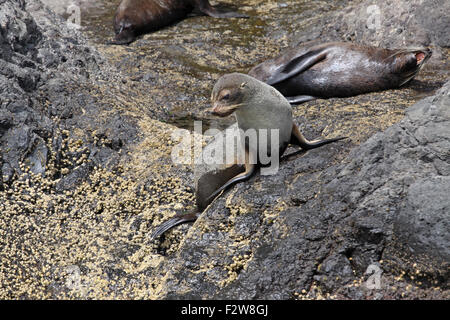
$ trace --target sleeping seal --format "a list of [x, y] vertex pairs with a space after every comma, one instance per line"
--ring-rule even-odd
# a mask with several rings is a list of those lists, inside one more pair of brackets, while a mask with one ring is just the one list
[[333, 42], [310, 46], [303, 46], [289, 50], [277, 57], [266, 61], [252, 68], [248, 74], [263, 82], [273, 86], [283, 94], [291, 104], [300, 103], [318, 98], [347, 97], [365, 93], [400, 87], [412, 79], [421, 69], [432, 54], [431, 50], [426, 48], [409, 50], [407, 49], [389, 50], [343, 42]]
[[224, 11], [210, 5], [209, 0], [122, 0], [117, 9], [114, 19], [114, 30], [116, 35], [114, 40], [108, 43], [113, 44], [128, 44], [134, 41], [138, 35], [160, 29], [184, 18], [193, 10], [197, 10], [206, 15], [218, 18], [248, 18], [248, 16], [236, 12]]

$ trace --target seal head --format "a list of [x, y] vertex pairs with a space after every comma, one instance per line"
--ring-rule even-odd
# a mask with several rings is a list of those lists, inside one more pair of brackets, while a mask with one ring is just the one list
[[432, 53], [431, 49], [425, 48], [426, 49], [412, 50], [400, 50], [393, 55], [391, 64], [392, 68], [392, 72], [399, 77], [399, 82], [398, 86], [401, 86], [413, 79], [431, 57]]

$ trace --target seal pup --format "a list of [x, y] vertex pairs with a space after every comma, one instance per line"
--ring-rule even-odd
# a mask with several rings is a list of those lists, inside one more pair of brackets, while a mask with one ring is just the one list
[[114, 40], [108, 44], [128, 44], [134, 41], [138, 35], [157, 30], [165, 26], [169, 25], [186, 17], [192, 10], [197, 10], [206, 15], [217, 18], [248, 18], [248, 16], [240, 13], [228, 11], [224, 11], [215, 7], [211, 6], [208, 0], [122, 0], [117, 9], [114, 19], [114, 30], [116, 35]]
[[[233, 166], [229, 166], [227, 174], [220, 173], [215, 176], [211, 174], [202, 177], [203, 181], [198, 182], [201, 198], [199, 201], [197, 193], [197, 205], [200, 200], [204, 208], [210, 203], [222, 192], [236, 183], [249, 179], [255, 172], [257, 168], [268, 163], [262, 163], [260, 150], [281, 156], [289, 144], [299, 145], [303, 150], [313, 149], [346, 138], [342, 137], [320, 140], [308, 141], [303, 135], [293, 120], [291, 106], [281, 93], [271, 86], [245, 74], [237, 73], [231, 73], [223, 76], [218, 80], [213, 89], [211, 98], [213, 107], [209, 109], [211, 113], [220, 117], [224, 117], [234, 113], [237, 121], [238, 128], [244, 132], [254, 130], [258, 132], [275, 130], [278, 134], [274, 136], [266, 134], [264, 140], [260, 134], [256, 139], [240, 139], [245, 156], [244, 168], [239, 171]], [[151, 237], [155, 238], [171, 228], [182, 223], [196, 220], [200, 212], [184, 214], [180, 214], [158, 226]], [[274, 148], [278, 148], [277, 152], [273, 152]], [[203, 182], [208, 187], [202, 186]]]
[[411, 80], [422, 68], [433, 52], [427, 48], [390, 50], [344, 42], [332, 42], [316, 45], [306, 45], [291, 49], [277, 57], [266, 61], [252, 68], [248, 74], [274, 87], [282, 93], [290, 103], [297, 104], [318, 98], [347, 97], [365, 93], [397, 88]]

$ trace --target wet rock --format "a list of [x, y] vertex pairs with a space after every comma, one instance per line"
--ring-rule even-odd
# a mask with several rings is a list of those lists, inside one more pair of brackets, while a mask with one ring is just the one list
[[[0, 1], [0, 235], [3, 240], [0, 255], [0, 278], [5, 279], [0, 286], [0, 297], [4, 299], [87, 298], [101, 295], [112, 297], [150, 296], [154, 281], [149, 281], [147, 267], [154, 268], [162, 257], [149, 254], [151, 246], [145, 237], [163, 215], [185, 207], [192, 202], [192, 193], [185, 180], [192, 181], [192, 173], [185, 165], [174, 167], [170, 158], [171, 134], [174, 128], [149, 118], [146, 92], [139, 95], [129, 87], [124, 86], [127, 82], [89, 43], [83, 35], [49, 10], [38, 0], [22, 1]], [[98, 286], [98, 279], [103, 278], [118, 284], [121, 289], [113, 285], [106, 291]], [[127, 227], [137, 220], [143, 221], [138, 230]], [[129, 241], [136, 242], [144, 245], [128, 245]]]
[[437, 176], [425, 178], [416, 181], [408, 188], [406, 202], [396, 217], [394, 224], [395, 235], [397, 234], [398, 241], [404, 243], [411, 255], [429, 255], [444, 262], [450, 261], [450, 252], [448, 244], [450, 240], [448, 231], [450, 230], [449, 222], [450, 202], [448, 195], [450, 194], [450, 176]]
[[450, 4], [444, 0], [437, 0], [425, 2], [419, 0], [411, 1], [401, 0], [403, 1], [367, 1], [357, 2], [348, 6], [342, 11], [333, 12], [322, 18], [311, 27], [311, 32], [297, 32], [292, 37], [295, 44], [320, 38], [322, 41], [329, 40], [354, 41], [382, 47], [397, 48], [408, 46], [429, 46], [446, 47], [450, 46], [450, 38], [447, 31], [450, 26], [450, 18], [441, 13], [450, 10]]
[[[165, 294], [167, 298], [187, 297], [249, 299], [265, 298], [284, 299], [313, 286], [329, 294], [338, 293], [340, 289], [360, 280], [371, 265], [383, 262], [382, 270], [394, 274], [405, 272], [421, 274], [421, 283], [444, 285], [448, 275], [448, 228], [449, 212], [446, 197], [450, 184], [447, 176], [443, 176], [434, 164], [434, 159], [439, 158], [441, 162], [449, 164], [450, 118], [448, 111], [450, 86], [448, 82], [435, 96], [421, 101], [407, 110], [405, 119], [352, 150], [345, 165], [333, 164], [342, 145], [336, 145], [311, 151], [299, 159], [283, 163], [277, 175], [266, 177], [256, 176], [245, 183], [239, 184], [211, 204], [188, 233], [179, 253], [166, 265], [171, 271]], [[389, 296], [393, 282], [387, 282], [379, 293], [378, 298]], [[370, 291], [346, 292], [349, 298], [362, 298], [371, 294]], [[292, 197], [313, 191], [304, 201], [289, 201]], [[203, 266], [209, 266], [208, 272], [197, 273], [200, 261]], [[189, 287], [180, 287], [181, 283], [187, 283]]]
[[[0, 255], [1, 299], [191, 298], [272, 299], [303, 298], [427, 298], [448, 299], [448, 224], [448, 178], [450, 170], [448, 135], [448, 83], [440, 92], [409, 109], [403, 121], [405, 109], [444, 84], [430, 72], [411, 87], [345, 99], [318, 100], [294, 109], [295, 120], [307, 138], [348, 134], [352, 139], [304, 153], [295, 153], [282, 159], [279, 173], [270, 177], [257, 174], [245, 183], [239, 183], [209, 205], [195, 224], [173, 229], [159, 243], [159, 252], [147, 237], [160, 222], [194, 204], [193, 184], [200, 171], [171, 161], [173, 127], [154, 119], [167, 120], [178, 113], [196, 113], [206, 107], [214, 80], [224, 73], [247, 70], [305, 36], [311, 40], [354, 39], [399, 47], [417, 31], [412, 43], [446, 44], [445, 18], [434, 24], [438, 10], [430, 3], [430, 18], [420, 2], [398, 2], [402, 16], [382, 20], [380, 33], [374, 33], [358, 22], [370, 13], [353, 11], [364, 2], [357, 1], [343, 11], [327, 12], [345, 4], [328, 1], [300, 4], [292, 0], [281, 5], [255, 0], [244, 11], [258, 13], [247, 21], [194, 18], [143, 37], [129, 47], [91, 46], [84, 36], [35, 0], [25, 1], [13, 0], [0, 3], [0, 176], [0, 235], [3, 241]], [[381, 269], [381, 289], [368, 289], [365, 284], [376, 266]], [[384, 15], [395, 12], [393, 2], [376, 2]], [[106, 24], [98, 24], [110, 31], [110, 16]], [[445, 63], [437, 69], [446, 72]], [[409, 7], [415, 15], [406, 14]]]

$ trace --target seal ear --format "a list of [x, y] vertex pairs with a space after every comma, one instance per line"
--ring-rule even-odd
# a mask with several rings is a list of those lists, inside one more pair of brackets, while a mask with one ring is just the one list
[[239, 87], [239, 89], [242, 89], [246, 87], [247, 83], [248, 82], [242, 82]]

